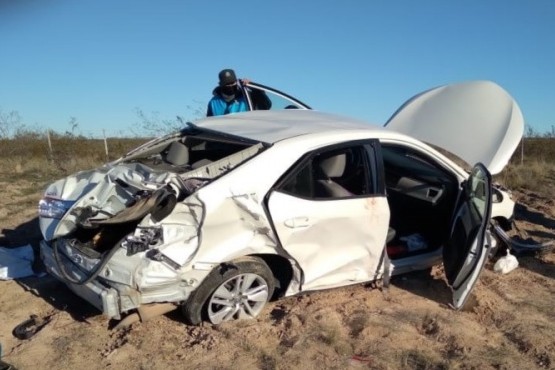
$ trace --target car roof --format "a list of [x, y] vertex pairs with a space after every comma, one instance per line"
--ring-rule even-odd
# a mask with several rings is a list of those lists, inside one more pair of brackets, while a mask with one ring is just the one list
[[360, 120], [333, 114], [310, 110], [303, 110], [289, 109], [291, 110], [258, 111], [245, 112], [201, 119], [195, 122], [196, 126], [271, 144], [284, 140], [300, 136], [313, 135], [318, 137], [322, 134], [343, 131], [359, 131], [364, 130], [367, 135], [373, 134], [377, 137], [390, 136], [384, 133], [391, 132], [391, 130]]

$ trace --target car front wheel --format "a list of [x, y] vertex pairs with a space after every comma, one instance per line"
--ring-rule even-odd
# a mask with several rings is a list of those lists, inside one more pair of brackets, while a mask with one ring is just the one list
[[203, 319], [215, 324], [238, 319], [256, 318], [261, 312], [273, 293], [275, 284], [273, 275], [270, 269], [263, 260], [253, 257], [244, 257], [237, 260], [219, 265], [215, 270], [210, 273], [197, 289], [181, 307], [187, 322], [195, 325], [200, 323]]

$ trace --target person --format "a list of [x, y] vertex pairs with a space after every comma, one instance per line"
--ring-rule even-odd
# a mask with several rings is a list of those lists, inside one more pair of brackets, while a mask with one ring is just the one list
[[207, 111], [207, 116], [215, 116], [247, 111], [249, 110], [247, 101], [238, 83], [248, 84], [248, 80], [237, 81], [235, 73], [232, 69], [224, 69], [219, 72], [219, 84], [213, 91], [213, 96], [208, 104]]

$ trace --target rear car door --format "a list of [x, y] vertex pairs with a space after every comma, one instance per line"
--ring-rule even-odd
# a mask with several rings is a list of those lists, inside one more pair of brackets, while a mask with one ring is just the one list
[[377, 157], [380, 145], [376, 142], [362, 142], [324, 149], [310, 154], [304, 158], [285, 174], [268, 196], [268, 208], [275, 229], [282, 247], [296, 260], [302, 271], [301, 291], [329, 288], [371, 280], [383, 271], [383, 254], [389, 222], [389, 208], [385, 194], [381, 162]]
[[491, 214], [491, 202], [492, 186], [491, 175], [484, 165], [479, 163], [475, 165], [468, 179], [464, 182], [460, 200], [452, 224], [450, 238], [443, 250], [444, 267], [447, 280], [453, 291], [453, 305], [455, 309], [461, 309], [466, 302], [482, 270], [487, 259], [489, 245], [485, 242], [486, 230]]

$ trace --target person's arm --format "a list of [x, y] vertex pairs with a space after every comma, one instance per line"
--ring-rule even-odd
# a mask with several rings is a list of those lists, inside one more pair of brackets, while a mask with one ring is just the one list
[[206, 116], [209, 117], [214, 115], [212, 110], [212, 106], [211, 102], [209, 102], [207, 107], [207, 111]]

